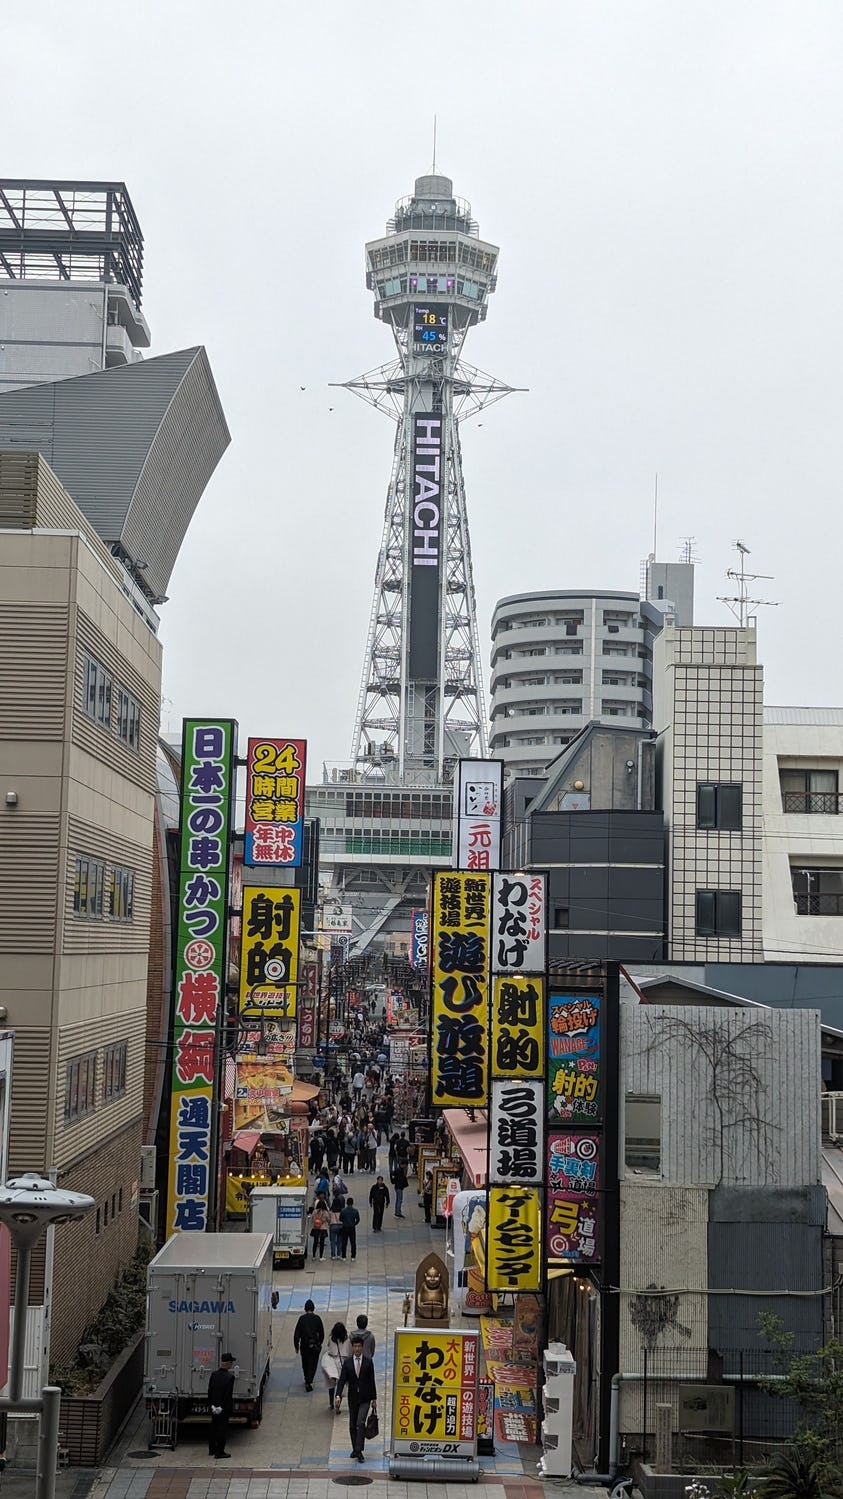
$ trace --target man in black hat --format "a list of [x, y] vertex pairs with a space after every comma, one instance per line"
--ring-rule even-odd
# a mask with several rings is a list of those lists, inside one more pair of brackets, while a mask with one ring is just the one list
[[209, 1454], [216, 1459], [230, 1458], [231, 1454], [225, 1450], [225, 1445], [229, 1421], [232, 1413], [235, 1379], [233, 1354], [226, 1352], [221, 1355], [220, 1366], [210, 1376], [208, 1390], [211, 1423], [209, 1438]]
[[362, 1463], [364, 1459], [365, 1429], [370, 1407], [376, 1408], [376, 1391], [373, 1361], [364, 1354], [364, 1334], [356, 1330], [351, 1336], [351, 1356], [343, 1359], [335, 1393], [335, 1409], [340, 1411], [343, 1391], [348, 1387], [349, 1417], [349, 1426], [352, 1443], [352, 1451], [350, 1455]]

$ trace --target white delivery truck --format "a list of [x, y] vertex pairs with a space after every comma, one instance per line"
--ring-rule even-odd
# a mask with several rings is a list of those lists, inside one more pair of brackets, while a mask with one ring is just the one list
[[272, 1234], [274, 1265], [293, 1264], [304, 1267], [307, 1248], [307, 1184], [281, 1185], [254, 1188], [250, 1197], [250, 1229], [256, 1232]]
[[263, 1390], [270, 1371], [271, 1347], [273, 1246], [270, 1235], [258, 1233], [181, 1233], [173, 1235], [148, 1265], [144, 1387], [147, 1408], [152, 1414], [168, 1403], [179, 1422], [193, 1415], [209, 1415], [208, 1381], [225, 1351], [233, 1354], [237, 1368], [232, 1415], [254, 1425], [261, 1420]]

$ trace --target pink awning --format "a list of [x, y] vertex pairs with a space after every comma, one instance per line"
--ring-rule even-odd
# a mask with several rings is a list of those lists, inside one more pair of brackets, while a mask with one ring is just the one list
[[469, 1118], [467, 1113], [462, 1109], [453, 1108], [443, 1110], [445, 1122], [463, 1161], [471, 1183], [475, 1188], [485, 1184], [487, 1179], [487, 1117], [484, 1111], [476, 1109], [473, 1123]]
[[260, 1141], [261, 1137], [261, 1131], [249, 1130], [244, 1129], [239, 1131], [234, 1137], [232, 1143], [234, 1147], [242, 1151], [249, 1156], [253, 1153]]

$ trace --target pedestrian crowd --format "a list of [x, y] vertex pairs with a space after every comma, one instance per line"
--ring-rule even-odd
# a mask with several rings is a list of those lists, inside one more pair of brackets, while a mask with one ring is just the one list
[[375, 1338], [369, 1329], [367, 1315], [359, 1314], [350, 1336], [344, 1322], [334, 1322], [326, 1341], [322, 1318], [316, 1313], [314, 1302], [308, 1299], [294, 1329], [294, 1347], [301, 1360], [305, 1389], [312, 1392], [317, 1369], [321, 1369], [327, 1392], [329, 1411], [336, 1413], [341, 1411], [343, 1395], [347, 1393], [350, 1438], [352, 1445], [350, 1456], [363, 1463], [366, 1439], [378, 1434], [377, 1400], [374, 1368]]

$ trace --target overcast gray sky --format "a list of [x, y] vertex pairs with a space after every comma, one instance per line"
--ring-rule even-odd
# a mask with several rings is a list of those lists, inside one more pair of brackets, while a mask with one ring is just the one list
[[382, 234], [395, 202], [431, 164], [432, 115], [439, 116], [438, 166], [472, 204], [483, 237], [501, 245], [499, 280], [486, 323], [468, 337], [466, 359], [530, 392], [512, 396], [462, 431], [484, 668], [492, 607], [500, 595], [539, 587], [638, 588], [640, 559], [651, 549], [653, 477], [659, 471], [659, 554], [675, 559], [683, 535], [697, 538], [697, 623], [731, 622], [720, 595], [738, 535], [751, 547], [750, 565], [775, 579], [757, 586], [781, 607], [759, 611], [768, 702], [838, 703], [843, 281], [843, 9], [838, 0], [606, 0], [488, 0], [436, 8], [395, 3], [139, 0], [132, 6], [46, 3], [2, 8], [4, 174], [125, 179], [146, 235], [145, 307], [155, 353], [205, 343], [234, 439], [193, 519], [162, 612], [169, 725], [185, 714], [231, 713], [246, 732], [306, 735], [312, 776], [350, 748], [391, 456], [393, 424], [330, 383], [388, 361], [394, 348], [364, 285], [363, 242]]

